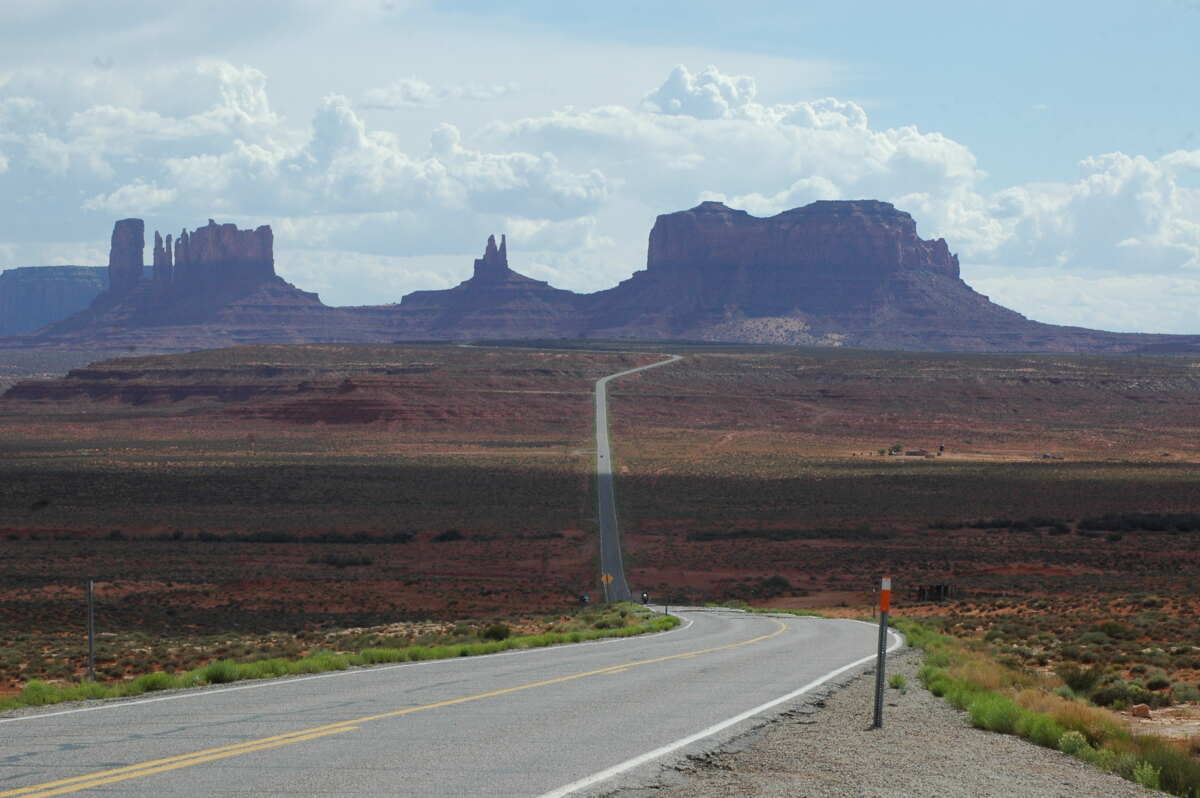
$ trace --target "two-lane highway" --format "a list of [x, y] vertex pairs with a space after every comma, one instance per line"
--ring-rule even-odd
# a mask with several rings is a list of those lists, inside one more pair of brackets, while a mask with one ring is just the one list
[[663, 634], [473, 658], [380, 667], [168, 695], [0, 720], [0, 798], [39, 798], [76, 793], [163, 796], [243, 795], [266, 796], [367, 796], [559, 795], [596, 788], [627, 769], [675, 753], [698, 734], [711, 741], [734, 732], [729, 720], [785, 697], [838, 669], [861, 666], [872, 658], [876, 631], [869, 625], [847, 621], [697, 611], [683, 613], [687, 627]]
[[631, 600], [632, 594], [624, 573], [613, 483], [613, 467], [608, 427], [607, 388], [609, 382], [628, 375], [669, 364], [681, 360], [680, 356], [671, 355], [667, 359], [651, 364], [605, 376], [596, 382], [595, 389], [596, 470], [598, 501], [598, 517], [602, 587], [606, 600], [614, 601]]

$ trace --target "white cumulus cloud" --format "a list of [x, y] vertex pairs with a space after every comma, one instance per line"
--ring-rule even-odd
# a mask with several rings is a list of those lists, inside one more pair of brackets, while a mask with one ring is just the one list
[[756, 93], [755, 81], [750, 76], [731, 76], [722, 74], [715, 66], [710, 66], [695, 76], [683, 65], [677, 65], [662, 85], [645, 97], [645, 104], [654, 110], [666, 114], [686, 115], [704, 119], [728, 118], [736, 111], [744, 108], [752, 103]]
[[166, 189], [139, 181], [121, 187], [108, 194], [90, 198], [83, 203], [84, 209], [102, 211], [119, 216], [124, 216], [149, 213], [170, 203], [176, 198], [176, 190]]
[[[450, 113], [456, 101], [497, 99], [517, 90], [515, 84], [467, 83], [439, 86], [411, 76], [359, 94], [360, 104], [337, 92], [324, 97], [307, 120], [291, 121], [273, 109], [268, 76], [254, 66], [207, 59], [165, 68], [136, 68], [105, 60], [82, 68], [21, 67], [0, 74], [0, 168], [6, 189], [0, 201], [0, 243], [12, 254], [77, 251], [114, 217], [143, 213], [152, 228], [175, 229], [217, 215], [246, 224], [273, 223], [281, 251], [297, 259], [296, 277], [317, 282], [334, 301], [377, 301], [335, 286], [359, 256], [363, 275], [408, 268], [415, 277], [384, 280], [389, 294], [436, 273], [455, 283], [488, 233], [509, 232], [514, 266], [564, 287], [591, 290], [613, 285], [644, 262], [646, 236], [656, 216], [715, 198], [764, 216], [821, 199], [880, 198], [914, 214], [923, 237], [945, 237], [962, 259], [964, 276], [1022, 312], [1047, 320], [1093, 325], [1198, 332], [1194, 309], [1181, 299], [1200, 293], [1200, 151], [1183, 150], [1155, 158], [1117, 152], [1084, 157], [1074, 180], [986, 188], [984, 167], [965, 143], [917, 126], [878, 127], [859, 102], [832, 97], [763, 102], [753, 77], [677, 66], [639, 101], [595, 107], [565, 107], [471, 129], [448, 123], [432, 124], [426, 147], [362, 114], [365, 107]], [[325, 262], [338, 264], [327, 278], [316, 279]], [[447, 270], [450, 255], [461, 256], [463, 267]]]
[[[821, 199], [882, 198], [913, 214], [924, 237], [945, 237], [962, 258], [964, 276], [981, 275], [992, 289], [1006, 280], [1019, 310], [1031, 311], [1026, 299], [1045, 289], [1046, 273], [1073, 278], [1062, 285], [1090, 285], [1086, 310], [1044, 313], [1045, 303], [1035, 306], [1046, 320], [1084, 324], [1081, 315], [1093, 314], [1090, 325], [1129, 325], [1129, 316], [1103, 310], [1105, 303], [1140, 303], [1133, 316], [1154, 320], [1146, 327], [1174, 331], [1200, 331], [1195, 315], [1179, 303], [1148, 299], [1155, 290], [1190, 296], [1171, 280], [1200, 280], [1200, 195], [1183, 180], [1200, 168], [1200, 152], [1180, 151], [1158, 159], [1115, 153], [1084, 158], [1076, 181], [1019, 185], [996, 191], [984, 189], [985, 173], [966, 144], [918, 127], [875, 128], [860, 104], [835, 98], [772, 104], [758, 103], [754, 80], [708, 68], [697, 74], [680, 66], [636, 108], [617, 106], [563, 110], [489, 127], [487, 137], [494, 146], [556, 152], [567, 167], [598, 166], [614, 183], [612, 204], [645, 205], [644, 215], [689, 207], [702, 199], [716, 199], [763, 216]], [[1124, 292], [1117, 277], [1134, 274], [1161, 275], [1170, 279], [1149, 281], [1139, 293]]]
[[363, 95], [363, 108], [394, 110], [409, 107], [431, 107], [453, 100], [490, 101], [510, 95], [518, 90], [518, 85], [512, 82], [500, 84], [471, 84], [437, 88], [415, 76], [397, 80], [387, 86], [369, 89]]

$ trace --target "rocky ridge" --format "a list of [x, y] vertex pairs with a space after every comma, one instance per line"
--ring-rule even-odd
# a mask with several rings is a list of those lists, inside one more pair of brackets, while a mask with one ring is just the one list
[[48, 329], [30, 342], [35, 345], [112, 344], [169, 350], [236, 343], [353, 342], [580, 337], [670, 339], [918, 350], [1099, 352], [1200, 351], [1200, 336], [1122, 334], [1038, 323], [990, 301], [961, 280], [958, 259], [944, 239], [922, 240], [910, 215], [883, 201], [821, 201], [762, 219], [713, 201], [658, 217], [650, 234], [646, 268], [611, 289], [581, 296], [520, 274], [509, 267], [506, 238], [490, 237], [471, 277], [452, 289], [413, 292], [394, 305], [334, 309], [282, 280], [274, 273], [273, 236], [269, 225], [250, 230], [216, 222], [174, 238], [155, 233], [152, 277], [142, 280], [143, 221], [129, 218], [115, 223], [109, 265], [110, 288], [86, 310]]
[[24, 335], [85, 309], [101, 293], [108, 288], [108, 272], [106, 267], [65, 265], [20, 267], [4, 270], [0, 275], [0, 335]]

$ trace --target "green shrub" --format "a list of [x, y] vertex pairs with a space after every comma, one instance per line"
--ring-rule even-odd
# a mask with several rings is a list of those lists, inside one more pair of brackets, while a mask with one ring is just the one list
[[200, 669], [201, 678], [206, 684], [222, 684], [235, 681], [238, 677], [238, 666], [236, 662], [227, 659], [212, 662]]
[[1133, 704], [1144, 703], [1151, 706], [1163, 706], [1169, 703], [1169, 698], [1164, 695], [1157, 694], [1136, 683], [1127, 683], [1121, 680], [1117, 680], [1103, 685], [1092, 692], [1090, 697], [1093, 702], [1100, 706], [1128, 706]]
[[84, 681], [78, 684], [63, 688], [63, 700], [84, 700], [106, 698], [112, 696], [112, 690], [106, 685], [93, 681]]
[[1134, 770], [1139, 761], [1135, 753], [1128, 751], [1118, 752], [1113, 764], [1112, 771], [1117, 774], [1128, 780], [1133, 780], [1133, 776]]
[[1146, 688], [1153, 691], [1163, 690], [1170, 687], [1170, 682], [1165, 673], [1159, 671], [1149, 676], [1146, 682]]
[[395, 648], [369, 648], [363, 650], [359, 653], [365, 664], [376, 664], [402, 662], [406, 659], [406, 655], [403, 649]]
[[1181, 703], [1191, 703], [1200, 702], [1200, 687], [1188, 683], [1180, 682], [1172, 685], [1172, 693], [1175, 701]]
[[1085, 670], [1074, 664], [1064, 664], [1055, 668], [1055, 672], [1073, 692], [1083, 694], [1090, 692], [1098, 684], [1104, 673], [1102, 668], [1094, 666]]
[[271, 678], [290, 674], [290, 662], [280, 658], [271, 658], [242, 664], [239, 667], [237, 676], [239, 680], [246, 679]]
[[121, 692], [126, 695], [137, 695], [143, 693], [169, 689], [177, 686], [174, 677], [164, 672], [152, 672], [137, 677], [121, 687]]
[[1057, 747], [1063, 753], [1083, 759], [1090, 753], [1095, 751], [1088, 743], [1087, 739], [1078, 731], [1071, 730], [1065, 732], [1060, 736]]
[[53, 686], [36, 679], [27, 683], [19, 695], [21, 702], [28, 706], [40, 706], [55, 702], [57, 690]]
[[[306, 674], [345, 669], [354, 666], [391, 662], [416, 661], [488, 654], [516, 648], [530, 648], [609, 637], [624, 637], [674, 628], [680, 624], [679, 618], [671, 616], [643, 617], [638, 624], [605, 630], [592, 629], [567, 633], [550, 633], [455, 645], [418, 645], [401, 648], [390, 647], [368, 648], [354, 654], [339, 654], [328, 651], [317, 651], [296, 661], [277, 657], [241, 663], [229, 658], [218, 660], [178, 675], [162, 672], [148, 673], [113, 686], [92, 682], [59, 687], [36, 679], [29, 682], [18, 696], [0, 700], [0, 710], [25, 706], [39, 706], [70, 700], [82, 700], [134, 695], [170, 688], [182, 688], [293, 674]], [[600, 619], [612, 624], [620, 623], [616, 619], [641, 614], [618, 609]], [[222, 646], [224, 653], [233, 653], [242, 649]], [[598, 618], [593, 612], [586, 617], [589, 621]], [[123, 668], [117, 668], [116, 675], [123, 673]]]
[[1064, 734], [1064, 729], [1052, 716], [1042, 713], [1025, 710], [1017, 717], [1016, 728], [1016, 733], [1023, 738], [1040, 746], [1053, 749], [1059, 746], [1061, 739]]
[[1010, 699], [997, 693], [977, 693], [969, 701], [966, 707], [972, 724], [976, 727], [1000, 733], [1009, 734], [1015, 733], [1018, 720], [1022, 711], [1020, 707]]
[[907, 678], [902, 674], [893, 674], [888, 681], [889, 686], [893, 689], [904, 691], [907, 687]]
[[1110, 748], [1100, 748], [1098, 749], [1091, 749], [1092, 753], [1083, 757], [1087, 761], [1094, 766], [1107, 771], [1116, 771], [1119, 754]]
[[1137, 783], [1145, 787], [1152, 789], [1160, 789], [1160, 769], [1155, 767], [1149, 761], [1141, 761], [1134, 767], [1133, 774], [1133, 780]]
[[511, 634], [511, 630], [509, 626], [503, 623], [494, 623], [485, 628], [481, 635], [485, 640], [500, 641], [509, 638]]
[[311, 674], [337, 670], [346, 670], [350, 664], [347, 657], [332, 652], [318, 651], [290, 664], [289, 672], [295, 674]]
[[[1200, 760], [1195, 759], [1182, 749], [1161, 738], [1145, 736], [1135, 738], [1137, 753], [1143, 764], [1150, 767], [1144, 767], [1142, 772], [1148, 779], [1153, 767], [1153, 774], [1158, 780], [1157, 787], [1175, 795], [1190, 796], [1200, 793]], [[1136, 768], [1133, 780], [1138, 780]]]

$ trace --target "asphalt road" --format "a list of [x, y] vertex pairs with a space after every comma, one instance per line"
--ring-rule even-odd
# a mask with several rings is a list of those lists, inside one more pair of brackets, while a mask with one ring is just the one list
[[596, 382], [595, 393], [596, 464], [601, 573], [601, 594], [609, 601], [631, 600], [632, 594], [624, 573], [618, 522], [615, 502], [607, 407], [607, 386], [610, 381], [624, 376], [669, 364], [681, 359], [679, 355], [673, 355], [663, 361], [605, 376]]
[[[737, 724], [712, 732], [715, 727], [874, 654], [877, 631], [871, 625], [846, 621], [687, 610], [687, 627], [661, 634], [473, 658], [362, 669], [308, 677], [255, 682], [0, 720], [0, 796], [29, 798], [78, 793], [159, 796], [465, 796], [549, 796], [600, 790], [698, 746], [734, 735]], [[871, 708], [863, 707], [864, 726]]]

